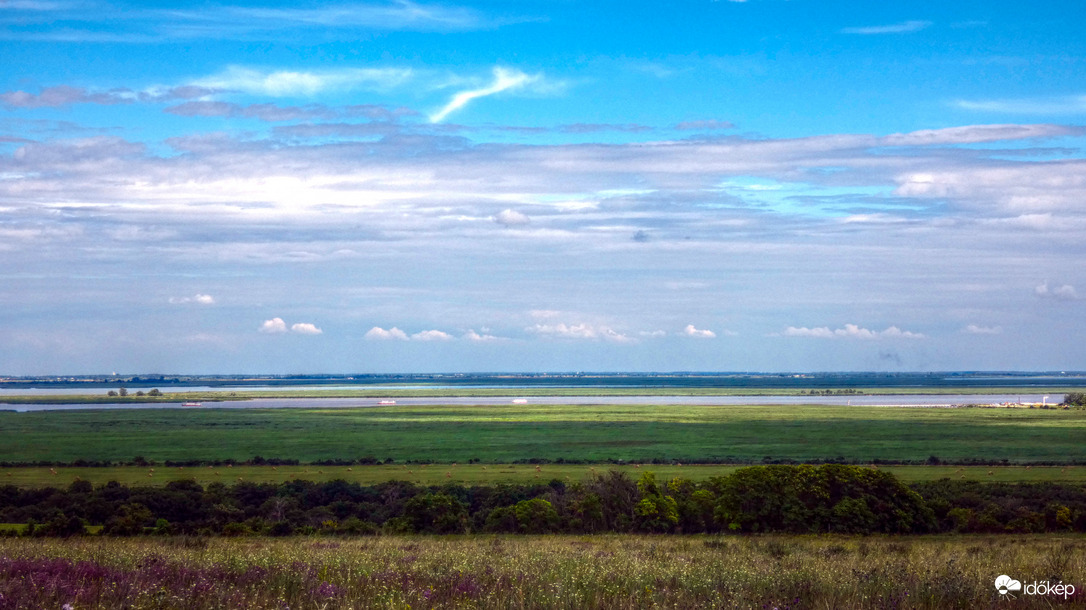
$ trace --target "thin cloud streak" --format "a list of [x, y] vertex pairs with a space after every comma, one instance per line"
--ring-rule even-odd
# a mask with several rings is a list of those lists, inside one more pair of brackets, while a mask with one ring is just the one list
[[963, 110], [979, 112], [1007, 114], [1044, 115], [1075, 114], [1086, 113], [1086, 95], [1074, 95], [1040, 98], [997, 99], [981, 100], [967, 100], [963, 99], [955, 100], [952, 105]]
[[933, 22], [921, 20], [912, 20], [894, 24], [874, 26], [856, 27], [846, 27], [839, 31], [844, 34], [867, 35], [907, 33], [919, 31], [927, 28], [931, 26]]
[[442, 121], [450, 114], [461, 109], [473, 100], [510, 90], [515, 90], [537, 81], [542, 77], [535, 75], [529, 75], [517, 70], [495, 67], [493, 71], [493, 83], [483, 88], [462, 91], [454, 95], [445, 106], [430, 116], [430, 122], [437, 123]]
[[0, 5], [13, 13], [10, 17], [0, 13], [0, 23], [36, 23], [42, 27], [31, 29], [11, 29], [0, 34], [0, 39], [66, 42], [152, 44], [178, 40], [280, 40], [305, 36], [312, 38], [315, 32], [323, 39], [345, 39], [360, 32], [381, 31], [450, 32], [485, 30], [535, 19], [528, 17], [494, 17], [465, 6], [414, 3], [407, 1], [335, 4], [308, 8], [281, 8], [223, 5], [202, 7], [199, 11], [126, 6], [121, 20], [92, 3], [36, 2], [24, 1]]

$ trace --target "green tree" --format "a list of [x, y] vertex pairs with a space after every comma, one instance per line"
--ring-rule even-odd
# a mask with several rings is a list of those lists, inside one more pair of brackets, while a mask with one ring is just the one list
[[116, 536], [129, 536], [143, 533], [145, 526], [149, 525], [153, 517], [151, 512], [144, 504], [134, 503], [129, 503], [121, 506], [117, 515], [107, 522], [103, 530], [105, 534]]
[[452, 533], [462, 533], [467, 530], [468, 520], [467, 506], [452, 496], [442, 493], [424, 493], [416, 496], [407, 501], [404, 507], [404, 516], [416, 532], [445, 534]]
[[636, 523], [640, 530], [651, 532], [667, 532], [675, 528], [679, 521], [679, 514], [677, 502], [672, 496], [662, 494], [655, 481], [655, 476], [653, 472], [645, 471], [637, 483], [640, 499], [634, 507]]
[[1065, 394], [1062, 404], [1069, 406], [1082, 407], [1086, 407], [1086, 393], [1080, 392], [1073, 392]]
[[559, 522], [559, 516], [551, 503], [541, 498], [537, 498], [519, 502], [514, 506], [514, 511], [519, 530], [526, 533], [537, 534], [551, 532], [558, 528]]

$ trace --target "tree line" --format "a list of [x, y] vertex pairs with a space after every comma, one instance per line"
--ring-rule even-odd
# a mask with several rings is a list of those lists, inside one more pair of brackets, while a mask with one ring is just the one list
[[1086, 531], [1086, 489], [1054, 484], [1002, 484], [944, 480], [906, 486], [891, 474], [875, 469], [833, 464], [751, 466], [701, 483], [678, 477], [661, 482], [648, 470], [636, 480], [619, 471], [604, 472], [577, 483], [463, 485], [421, 486], [398, 480], [367, 486], [340, 480], [321, 483], [299, 480], [276, 484], [240, 482], [230, 486], [216, 482], [204, 487], [191, 480], [171, 482], [162, 487], [127, 486], [112, 482], [95, 487], [85, 481], [75, 481], [65, 489], [0, 487], [0, 522], [29, 524], [23, 535], [62, 536], [83, 534], [86, 525], [100, 525], [104, 535], [175, 534], [204, 535], [341, 535], [417, 533], [444, 534], [481, 532], [538, 534], [547, 533], [645, 532], [661, 533], [778, 532], [800, 533], [909, 534], [940, 532], [1013, 532]]

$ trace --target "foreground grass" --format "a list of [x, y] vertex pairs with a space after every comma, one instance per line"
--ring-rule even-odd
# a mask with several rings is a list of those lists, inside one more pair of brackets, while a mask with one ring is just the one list
[[949, 409], [811, 405], [752, 406], [650, 405], [590, 405], [410, 406], [317, 409], [152, 409], [33, 412], [0, 412], [0, 462], [127, 461], [138, 455], [157, 461], [248, 459], [256, 455], [312, 462], [324, 459], [393, 458], [398, 461], [467, 462], [471, 459], [497, 463], [536, 458], [602, 462], [613, 460], [648, 462], [656, 458], [684, 461], [759, 462], [765, 457], [805, 461], [841, 458], [861, 462], [882, 460], [922, 462], [933, 455], [947, 461], [970, 460], [1067, 463], [1086, 462], [1086, 410], [1056, 410], [1001, 408]]
[[[246, 465], [206, 467], [140, 467], [132, 466], [71, 468], [20, 467], [0, 469], [0, 485], [14, 485], [27, 488], [56, 487], [64, 488], [77, 480], [85, 480], [97, 486], [114, 480], [128, 486], [162, 486], [171, 481], [194, 480], [202, 485], [219, 482], [229, 485], [241, 481], [260, 483], [280, 483], [296, 479], [315, 481], [343, 480], [364, 485], [373, 485], [392, 480], [407, 481], [422, 485], [442, 485], [449, 482], [466, 486], [511, 483], [519, 484], [545, 482], [556, 479], [568, 482], [581, 481], [593, 474], [614, 470], [625, 472], [635, 480], [643, 470], [652, 470], [660, 481], [680, 477], [700, 482], [716, 476], [726, 476], [742, 465], [673, 465], [669, 464], [627, 465], [598, 464], [592, 465], [546, 464], [537, 466], [521, 464], [413, 464], [407, 465], [326, 466], [252, 466]], [[1023, 482], [1086, 483], [1086, 466], [1047, 467], [929, 466], [882, 466], [881, 469], [893, 474], [906, 483], [938, 480], [944, 478], [990, 482]]]
[[[926, 538], [598, 536], [471, 537], [385, 537], [347, 540], [315, 539], [0, 539], [0, 606], [7, 608], [59, 608], [65, 603], [81, 610], [116, 608], [431, 608], [632, 608], [637, 607], [736, 608], [998, 608], [1010, 601], [1020, 608], [1084, 607], [1082, 575], [1086, 574], [1086, 540], [1079, 536], [930, 537]], [[1018, 595], [1014, 601], [1001, 598], [994, 586], [995, 577], [1006, 573], [1024, 584], [1045, 580], [1075, 585], [1072, 597]]]

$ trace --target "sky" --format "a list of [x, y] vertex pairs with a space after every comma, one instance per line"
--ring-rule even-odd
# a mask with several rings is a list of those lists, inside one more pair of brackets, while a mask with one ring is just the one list
[[1086, 360], [1086, 3], [1071, 1], [864, 2], [843, 0], [392, 2], [137, 2], [86, 0], [0, 0], [0, 375], [652, 371], [794, 371], [1085, 370]]

